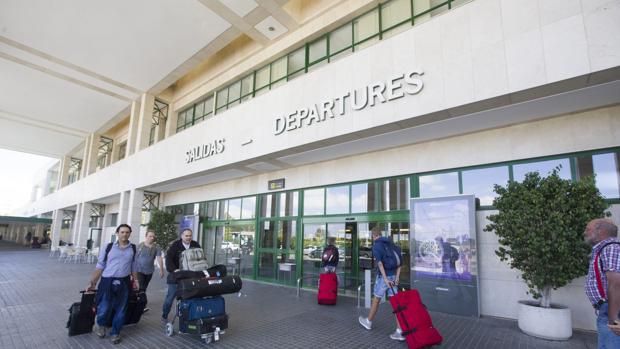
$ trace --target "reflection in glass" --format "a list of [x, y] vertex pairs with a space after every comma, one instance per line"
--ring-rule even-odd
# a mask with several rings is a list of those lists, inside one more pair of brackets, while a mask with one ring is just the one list
[[291, 216], [297, 216], [298, 208], [298, 191], [292, 192], [284, 192], [279, 194], [280, 200], [280, 217]]
[[276, 196], [273, 194], [265, 194], [260, 197], [261, 199], [260, 206], [260, 216], [263, 217], [273, 217], [275, 216], [276, 204]]
[[435, 197], [455, 195], [459, 194], [458, 176], [457, 172], [451, 172], [449, 173], [445, 173], [421, 176], [419, 177], [420, 193], [420, 197]]
[[484, 168], [464, 171], [462, 172], [463, 194], [474, 194], [480, 201], [480, 206], [492, 206], [493, 200], [496, 196], [496, 194], [493, 190], [493, 186], [497, 184], [502, 186], [506, 186], [509, 179], [508, 166], [500, 166], [498, 167]]
[[277, 280], [283, 283], [291, 285], [295, 283], [296, 265], [294, 252], [289, 253], [282, 251], [276, 255], [278, 267], [277, 272]]
[[327, 188], [326, 203], [326, 214], [336, 214], [349, 213], [349, 186], [329, 187]]
[[318, 189], [312, 189], [304, 191], [304, 215], [324, 215], [324, 188], [320, 188]]
[[600, 154], [592, 156], [594, 174], [596, 174], [596, 184], [602, 195], [606, 198], [619, 198], [619, 183], [620, 179], [619, 175], [617, 154], [613, 153], [607, 154]]
[[392, 179], [379, 182], [379, 210], [384, 211], [403, 210], [408, 208], [409, 195], [408, 178], [400, 178], [398, 179]]
[[218, 204], [218, 211], [215, 219], [218, 220], [226, 220], [226, 213], [228, 209], [228, 201], [226, 200], [220, 200]]
[[275, 266], [274, 261], [274, 253], [259, 253], [259, 261], [258, 276], [262, 278], [275, 278], [274, 270]]
[[242, 206], [241, 219], [251, 219], [255, 218], [255, 213], [256, 197], [252, 196], [253, 197], [246, 197], [242, 199]]
[[228, 200], [228, 214], [227, 219], [240, 219], [241, 217], [241, 199], [239, 198], [237, 199], [232, 199]]
[[277, 237], [276, 249], [286, 249], [294, 251], [296, 247], [296, 221], [292, 220], [286, 221], [281, 221], [279, 225]]
[[261, 248], [275, 248], [274, 244], [275, 242], [274, 238], [275, 232], [275, 221], [266, 221], [261, 224], [263, 228], [259, 232], [259, 239]]
[[564, 158], [562, 159], [557, 159], [537, 162], [525, 163], [521, 164], [513, 165], [513, 177], [514, 181], [520, 182], [524, 180], [526, 173], [531, 172], [538, 171], [541, 177], [547, 177], [553, 169], [561, 165], [561, 169], [559, 170], [558, 175], [563, 179], [571, 179], [570, 167], [569, 158]]
[[360, 184], [355, 184], [351, 186], [351, 213], [363, 212], [367, 212], [372, 211], [368, 208], [374, 206], [369, 202], [368, 193], [368, 188], [369, 184], [365, 183]]
[[322, 272], [322, 265], [321, 260], [322, 250], [325, 245], [326, 231], [326, 226], [323, 224], [305, 224], [303, 227], [303, 264], [302, 269], [304, 278], [310, 276], [315, 278], [303, 279], [304, 285], [315, 285], [318, 279], [318, 275]]

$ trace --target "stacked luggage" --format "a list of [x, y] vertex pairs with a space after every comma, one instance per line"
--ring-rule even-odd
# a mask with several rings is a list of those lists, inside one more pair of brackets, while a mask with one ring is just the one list
[[91, 332], [95, 321], [96, 308], [95, 301], [96, 292], [91, 292], [81, 291], [81, 301], [73, 303], [69, 310], [69, 318], [66, 326], [69, 330], [68, 331], [69, 336], [74, 336]]
[[174, 335], [174, 322], [177, 316], [179, 320], [178, 328], [180, 333], [199, 335], [207, 344], [219, 340], [219, 336], [228, 328], [228, 316], [225, 311], [225, 299], [220, 295], [240, 292], [242, 285], [240, 276], [226, 276], [226, 266], [218, 265], [211, 268], [206, 268], [206, 261], [202, 249], [188, 249], [181, 254], [181, 266], [183, 270], [175, 272], [173, 276], [177, 283], [177, 309], [174, 320], [166, 325], [165, 333], [169, 336]]

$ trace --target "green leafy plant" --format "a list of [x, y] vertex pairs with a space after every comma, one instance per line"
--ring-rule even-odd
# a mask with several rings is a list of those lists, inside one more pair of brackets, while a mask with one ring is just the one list
[[156, 209], [151, 212], [150, 223], [149, 221], [147, 228], [152, 229], [155, 233], [155, 244], [163, 250], [166, 250], [169, 244], [178, 237], [177, 227], [175, 223], [175, 217], [173, 213], [169, 213], [161, 210]]
[[583, 232], [588, 221], [592, 219], [606, 216], [605, 211], [608, 205], [596, 187], [593, 176], [578, 181], [564, 180], [558, 174], [559, 166], [546, 177], [541, 177], [538, 172], [527, 173], [523, 182], [510, 181], [506, 187], [495, 185], [493, 190], [498, 194], [493, 203], [499, 212], [488, 217], [491, 223], [483, 230], [489, 232], [494, 231], [499, 238], [500, 247], [495, 252], [501, 261], [508, 261], [511, 268], [520, 270], [528, 288], [528, 293], [540, 301], [540, 306], [546, 308], [551, 306], [550, 291], [564, 286], [576, 278], [586, 274], [588, 269], [590, 248], [583, 240]]

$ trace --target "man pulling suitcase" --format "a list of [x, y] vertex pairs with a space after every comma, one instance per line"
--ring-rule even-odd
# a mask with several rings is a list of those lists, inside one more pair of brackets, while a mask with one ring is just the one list
[[[101, 278], [97, 291], [97, 310], [94, 331], [100, 338], [106, 337], [106, 326], [113, 315], [110, 334], [112, 344], [117, 344], [121, 341], [120, 332], [125, 322], [125, 315], [130, 292], [132, 287], [136, 291], [138, 287], [135, 258], [136, 246], [128, 241], [132, 231], [130, 225], [122, 224], [116, 228], [117, 241], [107, 248], [101, 250], [98, 262], [86, 290], [93, 290]], [[133, 276], [133, 284], [129, 275]]]

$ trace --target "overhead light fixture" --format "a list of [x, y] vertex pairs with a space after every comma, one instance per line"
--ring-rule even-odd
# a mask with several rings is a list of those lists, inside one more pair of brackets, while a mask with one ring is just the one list
[[271, 32], [275, 31], [275, 28], [272, 26], [270, 26], [266, 29], [269, 29], [267, 30]]

